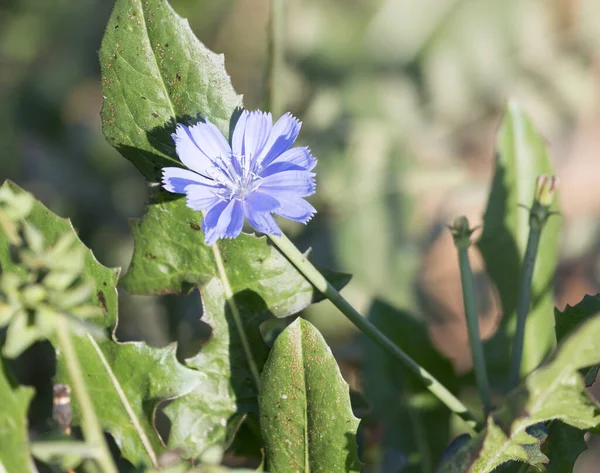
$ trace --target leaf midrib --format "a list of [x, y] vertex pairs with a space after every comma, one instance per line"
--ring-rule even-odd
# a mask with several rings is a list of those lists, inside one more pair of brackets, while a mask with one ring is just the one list
[[92, 336], [88, 332], [86, 336], [97, 355], [109, 378], [119, 398], [119, 399], [131, 421], [134, 428], [139, 437], [148, 456], [155, 467], [158, 466], [158, 458], [152, 447], [149, 439], [143, 429], [121, 386], [119, 381], [105, 357], [101, 349]]
[[159, 65], [157, 60], [155, 50], [149, 33], [145, 14], [145, 10], [142, 2], [138, 0], [142, 14], [142, 19], [144, 27], [144, 31], [146, 36], [148, 40], [149, 45], [152, 52], [152, 57], [157, 70], [158, 70], [159, 74], [160, 83], [165, 93], [168, 98], [168, 103], [170, 110], [172, 120], [176, 120], [176, 114], [175, 109], [171, 100], [171, 95], [166, 85], [162, 70]]
[[308, 423], [308, 384], [306, 376], [306, 372], [304, 352], [304, 331], [302, 327], [302, 323], [299, 324], [300, 339], [299, 348], [299, 355], [301, 359], [302, 373], [304, 392], [304, 473], [310, 473], [310, 460], [309, 449], [310, 445]]

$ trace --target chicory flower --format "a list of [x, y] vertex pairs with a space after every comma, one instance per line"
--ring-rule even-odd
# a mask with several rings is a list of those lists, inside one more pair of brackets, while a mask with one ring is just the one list
[[188, 208], [206, 212], [202, 221], [202, 228], [207, 246], [220, 239], [237, 237], [241, 232], [245, 218], [258, 231], [266, 234], [280, 236], [281, 232], [272, 214], [276, 214], [289, 219], [304, 223], [310, 220], [316, 211], [304, 198], [314, 193], [316, 186], [312, 170], [317, 162], [307, 147], [290, 148], [300, 132], [301, 122], [288, 113], [284, 115], [273, 125], [271, 113], [243, 111], [235, 126], [231, 146], [217, 127], [208, 120], [189, 127], [179, 123], [173, 136], [178, 156], [187, 169], [176, 167], [163, 168], [163, 186], [167, 191], [186, 195]]

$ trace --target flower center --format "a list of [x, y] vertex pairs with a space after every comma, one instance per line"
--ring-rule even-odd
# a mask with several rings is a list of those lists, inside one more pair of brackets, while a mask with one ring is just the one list
[[249, 155], [245, 155], [237, 156], [232, 154], [226, 157], [219, 156], [213, 163], [215, 164], [209, 169], [209, 177], [223, 186], [223, 193], [221, 193], [221, 197], [227, 200], [237, 199], [238, 200], [245, 200], [246, 197], [260, 187], [262, 179], [258, 174], [260, 170], [260, 165], [254, 162]]

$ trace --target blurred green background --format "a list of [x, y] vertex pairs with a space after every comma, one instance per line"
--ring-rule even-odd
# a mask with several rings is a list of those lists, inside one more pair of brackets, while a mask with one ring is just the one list
[[[428, 320], [432, 339], [460, 373], [470, 370], [454, 246], [445, 227], [456, 215], [466, 214], [473, 225], [480, 224], [493, 169], [494, 137], [508, 98], [518, 99], [546, 139], [561, 182], [564, 233], [556, 291], [558, 307], [578, 302], [585, 293], [597, 293], [600, 286], [600, 185], [600, 4], [599, 0], [290, 0], [286, 2], [286, 63], [279, 86], [287, 108], [304, 122], [300, 138], [318, 159], [318, 192], [311, 200], [320, 212], [307, 227], [282, 222], [285, 231], [304, 249], [312, 245], [314, 259], [323, 265], [355, 275], [344, 294], [364, 312], [376, 297]], [[13, 179], [60, 215], [70, 217], [82, 238], [104, 265], [127, 267], [133, 250], [127, 219], [142, 215], [148, 186], [132, 165], [107, 144], [102, 136], [99, 113], [102, 101], [97, 53], [113, 2], [107, 0], [4, 0], [0, 1], [0, 179]], [[176, 11], [188, 19], [197, 36], [212, 50], [223, 54], [235, 88], [244, 95], [247, 109], [259, 108], [264, 102], [269, 0], [171, 0]], [[121, 339], [141, 338], [156, 346], [177, 338], [184, 343], [190, 327], [199, 329], [197, 296], [152, 298], [121, 295]], [[311, 307], [306, 314], [329, 339], [351, 385], [357, 389], [356, 368], [363, 354], [352, 327], [325, 302]], [[480, 258], [474, 252], [473, 262], [478, 278], [484, 335], [491, 336], [500, 314], [493, 289], [488, 284]]]

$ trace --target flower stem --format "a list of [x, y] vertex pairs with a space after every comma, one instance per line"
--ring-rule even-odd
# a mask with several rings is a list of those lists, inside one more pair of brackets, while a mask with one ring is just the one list
[[453, 412], [466, 422], [469, 427], [477, 430], [481, 427], [474, 416], [459, 399], [454, 396], [450, 391], [402, 350], [398, 347], [375, 326], [354, 309], [325, 278], [307, 259], [286, 236], [282, 235], [281, 237], [270, 236], [271, 240], [279, 249], [311, 284], [326, 297], [360, 330], [364, 333], [373, 341], [399, 361], [422, 380], [430, 391]]
[[279, 84], [285, 61], [285, 0], [270, 0], [269, 18], [268, 43], [266, 106], [265, 109], [270, 111], [275, 117], [279, 117], [283, 112], [283, 102]]
[[531, 225], [523, 263], [517, 304], [516, 323], [516, 328], [514, 337], [509, 382], [509, 386], [513, 387], [517, 385], [519, 381], [524, 345], [526, 324], [526, 320], [530, 305], [531, 295], [531, 290], [534, 267], [541, 234], [541, 229]]
[[94, 459], [100, 457], [99, 449], [81, 441], [37, 441], [30, 444], [32, 454], [40, 459], [44, 460], [59, 456], [78, 456], [84, 459]]
[[81, 426], [87, 443], [97, 450], [96, 460], [103, 473], [119, 473], [114, 463], [97, 417], [95, 413], [92, 401], [89, 395], [82, 371], [72, 342], [67, 319], [63, 317], [56, 317], [56, 332], [59, 344], [62, 351], [69, 376], [75, 394], [81, 410]]
[[476, 303], [473, 276], [469, 260], [468, 249], [471, 244], [470, 236], [473, 230], [469, 228], [467, 219], [464, 217], [459, 217], [451, 229], [458, 253], [461, 281], [468, 334], [475, 374], [476, 382], [480, 397], [486, 414], [492, 410], [492, 406], [489, 382], [488, 379], [484, 352], [480, 337], [479, 324], [479, 320]]
[[537, 253], [540, 241], [541, 233], [548, 219], [554, 214], [550, 209], [555, 197], [556, 192], [559, 186], [559, 180], [556, 176], [540, 175], [537, 180], [533, 204], [529, 212], [529, 225], [530, 229], [521, 272], [521, 276], [517, 304], [516, 323], [509, 379], [509, 387], [514, 387], [519, 383], [523, 354], [527, 315], [530, 307], [533, 275]]

